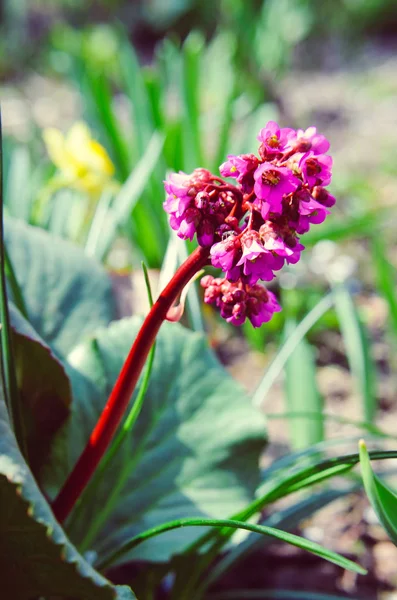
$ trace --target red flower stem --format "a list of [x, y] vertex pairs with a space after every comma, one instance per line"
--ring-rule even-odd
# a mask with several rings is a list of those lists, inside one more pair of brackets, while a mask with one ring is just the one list
[[133, 344], [112, 391], [84, 450], [55, 500], [52, 507], [54, 514], [59, 522], [63, 522], [67, 517], [90, 480], [107, 449], [118, 427], [127, 408], [150, 349], [154, 342], [161, 325], [165, 320], [168, 311], [180, 294], [185, 286], [196, 273], [208, 263], [209, 257], [209, 249], [200, 247], [192, 253], [180, 267], [162, 292], [148, 314]]

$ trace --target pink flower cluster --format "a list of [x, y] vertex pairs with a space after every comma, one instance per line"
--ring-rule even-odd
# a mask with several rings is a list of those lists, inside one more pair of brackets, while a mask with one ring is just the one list
[[270, 121], [258, 134], [260, 144], [258, 154], [229, 155], [227, 161], [221, 165], [220, 172], [223, 177], [236, 179], [236, 184], [232, 185], [204, 169], [196, 169], [190, 176], [184, 173], [172, 174], [165, 183], [167, 197], [163, 207], [170, 215], [170, 224], [181, 238], [191, 240], [196, 232], [199, 245], [209, 248], [211, 264], [225, 273], [225, 280], [204, 277], [201, 284], [205, 289], [205, 302], [217, 305], [226, 320], [240, 326], [248, 317], [255, 327], [269, 320], [274, 312], [280, 310], [274, 295], [258, 284], [258, 280], [271, 281], [285, 263], [292, 264], [297, 262], [304, 247], [299, 240], [299, 235], [309, 231], [310, 225], [323, 222], [336, 200], [326, 189], [331, 181], [332, 158], [327, 154], [330, 142], [312, 126], [305, 131], [279, 127], [277, 123]]

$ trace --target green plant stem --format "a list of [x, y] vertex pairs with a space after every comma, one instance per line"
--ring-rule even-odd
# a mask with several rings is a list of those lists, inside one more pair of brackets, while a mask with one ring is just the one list
[[168, 311], [191, 278], [204, 266], [209, 262], [209, 249], [198, 247], [180, 267], [159, 297], [148, 314], [134, 342], [102, 413], [93, 431], [83, 452], [53, 504], [53, 510], [56, 517], [61, 523], [67, 517], [90, 480], [109, 446], [113, 438], [125, 412], [151, 348], [158, 332], [167, 315]]

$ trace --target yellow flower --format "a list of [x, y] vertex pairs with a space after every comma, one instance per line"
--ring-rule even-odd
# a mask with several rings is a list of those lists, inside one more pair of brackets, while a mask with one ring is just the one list
[[82, 122], [76, 122], [65, 136], [59, 129], [49, 128], [42, 132], [47, 151], [52, 161], [58, 169], [60, 173], [58, 180], [59, 187], [72, 187], [85, 192], [92, 196], [97, 196], [110, 184], [114, 171], [114, 166], [104, 147], [92, 138], [88, 126]]

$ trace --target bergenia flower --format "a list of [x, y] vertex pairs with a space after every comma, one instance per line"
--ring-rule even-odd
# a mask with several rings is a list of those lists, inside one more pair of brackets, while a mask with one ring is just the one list
[[270, 212], [280, 214], [282, 210], [282, 203], [283, 197], [295, 191], [298, 187], [300, 183], [299, 179], [286, 167], [278, 167], [268, 163], [264, 163], [256, 169], [254, 176], [255, 181], [254, 190], [256, 197], [259, 201], [260, 210], [262, 218], [266, 219]]
[[182, 172], [171, 174], [164, 183], [167, 196], [163, 206], [166, 212], [170, 214], [170, 225], [177, 233], [180, 238], [192, 240], [196, 233], [200, 244], [205, 247], [213, 245], [215, 232], [228, 215], [235, 202], [233, 194], [224, 192], [218, 182], [218, 178], [205, 169], [197, 169], [190, 175]]
[[329, 142], [324, 135], [318, 134], [316, 127], [312, 126], [305, 130], [299, 129], [295, 132], [295, 135], [289, 137], [288, 144], [288, 148], [299, 153], [304, 153], [310, 150], [315, 154], [322, 154], [328, 151], [330, 146]]
[[330, 184], [331, 180], [332, 158], [328, 155], [316, 155], [311, 151], [304, 154], [299, 161], [299, 167], [302, 172], [304, 182], [308, 184], [312, 187], [321, 185], [326, 186]]
[[242, 248], [242, 255], [236, 266], [242, 267], [241, 277], [245, 282], [253, 285], [260, 279], [264, 281], [271, 281], [274, 277], [273, 269], [277, 266], [276, 262], [273, 257], [272, 253], [265, 249], [260, 240], [259, 233], [252, 231], [248, 231], [242, 238], [241, 244]]
[[253, 154], [247, 154], [238, 156], [232, 155], [228, 155], [228, 160], [220, 166], [220, 172], [223, 177], [234, 177], [242, 187], [244, 193], [250, 193], [254, 185], [254, 181], [253, 174], [259, 163], [259, 159]]
[[240, 241], [233, 236], [229, 236], [228, 238], [212, 246], [210, 252], [211, 262], [214, 267], [222, 269], [228, 279], [234, 280], [239, 277], [240, 271], [237, 264], [241, 254], [241, 246]]
[[278, 124], [273, 121], [269, 121], [265, 127], [261, 129], [257, 138], [262, 144], [260, 150], [260, 154], [264, 156], [271, 155], [283, 152], [288, 145], [289, 139], [296, 133], [292, 128], [280, 128]]
[[205, 303], [210, 304], [215, 304], [220, 310], [221, 316], [228, 322], [234, 325], [242, 325], [248, 317], [254, 327], [259, 327], [264, 323], [269, 321], [275, 312], [279, 312], [281, 308], [276, 299], [275, 295], [259, 284], [242, 286], [244, 284], [231, 282], [226, 279], [216, 278], [209, 276], [205, 276], [201, 281], [201, 285], [205, 289], [204, 296]]
[[190, 175], [181, 173], [171, 176], [165, 183], [167, 197], [164, 206], [170, 217], [170, 225], [183, 239], [192, 239], [196, 233], [199, 245], [208, 249], [208, 259], [214, 267], [223, 270], [225, 279], [206, 276], [202, 281], [205, 302], [216, 306], [225, 320], [238, 326], [249, 319], [255, 328], [269, 320], [280, 308], [274, 295], [257, 282], [271, 281], [285, 263], [294, 264], [298, 262], [304, 248], [298, 236], [308, 231], [311, 226], [323, 222], [336, 200], [326, 189], [331, 180], [332, 158], [326, 153], [329, 148], [329, 141], [313, 127], [303, 130], [283, 128], [271, 120], [260, 131], [258, 137], [260, 144], [258, 154], [228, 155], [228, 160], [220, 166], [221, 176], [235, 179], [235, 186], [203, 169], [197, 169]]

